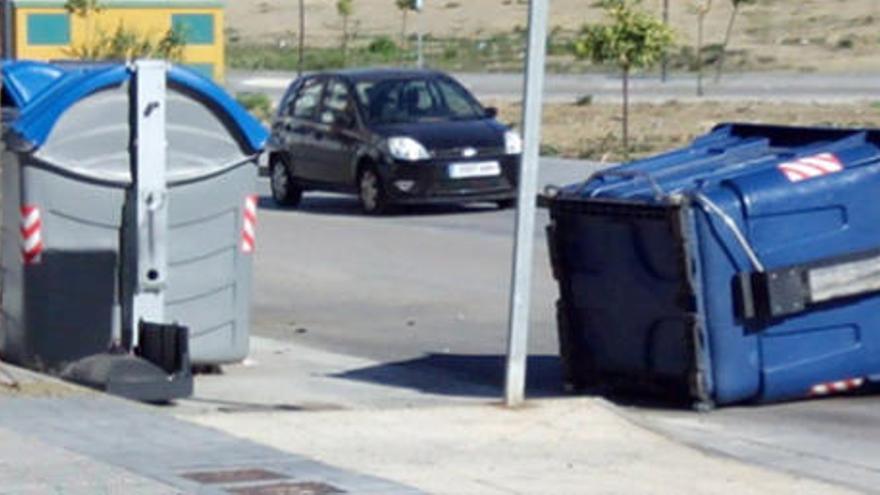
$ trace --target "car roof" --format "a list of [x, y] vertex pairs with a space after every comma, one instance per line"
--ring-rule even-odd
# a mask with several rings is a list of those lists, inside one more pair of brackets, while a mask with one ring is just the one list
[[445, 73], [436, 70], [424, 69], [392, 68], [358, 68], [316, 72], [310, 75], [327, 75], [343, 77], [353, 81], [371, 81], [387, 79], [419, 77], [430, 77], [443, 76], [448, 77]]

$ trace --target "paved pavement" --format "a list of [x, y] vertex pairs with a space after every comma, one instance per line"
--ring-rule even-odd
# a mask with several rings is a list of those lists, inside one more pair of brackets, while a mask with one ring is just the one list
[[[743, 73], [727, 75], [719, 85], [710, 81], [705, 84], [705, 96], [697, 98], [695, 78], [688, 75], [675, 75], [666, 83], [661, 83], [656, 76], [637, 76], [632, 79], [632, 102], [696, 101], [756, 101], [779, 102], [852, 102], [880, 100], [880, 74], [866, 73], [838, 74], [790, 73]], [[591, 95], [598, 102], [618, 102], [620, 98], [620, 79], [615, 75], [599, 74], [566, 75], [548, 74], [545, 83], [545, 99], [551, 102], [573, 102], [582, 96]], [[456, 74], [480, 99], [519, 100], [522, 96], [523, 75], [519, 74]], [[227, 86], [232, 92], [253, 91], [267, 93], [277, 102], [294, 76], [293, 72], [231, 70], [227, 77]]]
[[169, 406], [152, 408], [74, 387], [21, 370], [14, 370], [15, 376], [24, 381], [21, 391], [13, 393], [6, 385], [0, 385], [0, 494], [18, 495], [27, 494], [90, 495], [98, 494], [155, 495], [188, 493], [210, 495], [330, 494], [335, 493], [371, 494], [416, 494], [417, 490], [350, 470], [339, 469], [307, 458], [212, 429], [176, 419], [168, 413]]

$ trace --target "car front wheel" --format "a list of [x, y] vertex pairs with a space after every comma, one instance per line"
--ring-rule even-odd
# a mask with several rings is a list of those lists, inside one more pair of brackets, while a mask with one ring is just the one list
[[366, 214], [377, 215], [387, 212], [389, 208], [389, 204], [387, 196], [380, 177], [373, 167], [363, 169], [358, 180], [359, 197], [362, 209]]
[[274, 201], [281, 206], [296, 206], [300, 203], [302, 196], [302, 189], [291, 178], [288, 168], [282, 160], [283, 159], [279, 159], [272, 162], [270, 173], [271, 190]]

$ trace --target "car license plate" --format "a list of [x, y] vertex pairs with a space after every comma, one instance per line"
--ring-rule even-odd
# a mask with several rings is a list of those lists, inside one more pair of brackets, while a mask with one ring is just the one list
[[449, 165], [449, 176], [455, 179], [481, 177], [487, 177], [500, 175], [501, 171], [498, 161], [487, 161], [485, 162], [457, 163]]

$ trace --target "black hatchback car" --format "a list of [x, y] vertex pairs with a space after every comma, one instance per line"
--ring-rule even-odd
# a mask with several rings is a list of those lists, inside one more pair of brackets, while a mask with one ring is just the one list
[[319, 73], [301, 77], [292, 83], [282, 101], [272, 127], [269, 161], [273, 199], [280, 204], [294, 206], [300, 202], [304, 190], [318, 190], [357, 193], [365, 213], [382, 213], [395, 204], [454, 203], [493, 201], [501, 207], [510, 207], [514, 202], [522, 143], [518, 134], [496, 121], [496, 109], [483, 107], [462, 85], [444, 73], [426, 70], [370, 69]]

